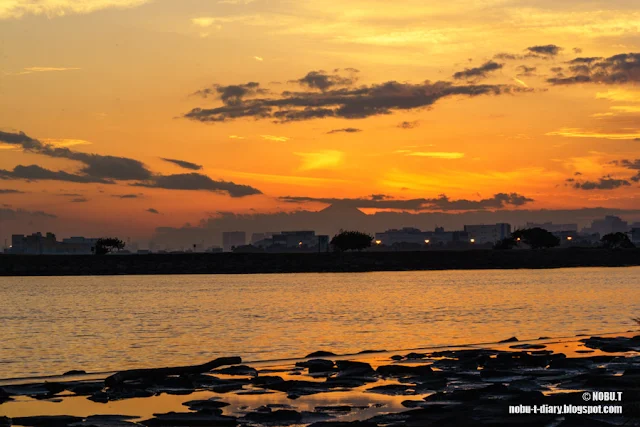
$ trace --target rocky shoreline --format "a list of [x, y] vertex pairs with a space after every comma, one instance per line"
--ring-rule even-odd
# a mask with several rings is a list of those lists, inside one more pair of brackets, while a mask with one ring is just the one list
[[[628, 333], [621, 336], [579, 337], [569, 340], [542, 339], [522, 343], [514, 338], [489, 346], [470, 346], [403, 353], [366, 352], [355, 356], [338, 356], [328, 352], [317, 352], [297, 361], [278, 364], [247, 366], [238, 358], [222, 358], [199, 366], [125, 371], [100, 379], [35, 382], [0, 383], [0, 415], [0, 426], [119, 427], [142, 426], [300, 426], [323, 427], [442, 426], [589, 426], [640, 425], [640, 335]], [[621, 406], [622, 414], [587, 413], [595, 410]], [[583, 413], [559, 413], [551, 408], [569, 408], [586, 408]], [[546, 409], [544, 413], [521, 413], [532, 404]]]
[[539, 269], [544, 268], [640, 266], [640, 249], [613, 250], [594, 248], [561, 248], [546, 250], [476, 250], [454, 251], [432, 250], [413, 252], [379, 252], [373, 251], [346, 253], [233, 253], [207, 254], [203, 253], [93, 256], [86, 255], [0, 255], [0, 276], [35, 276], [173, 274], [243, 274], [276, 273], [348, 272], [436, 270], [463, 269]]

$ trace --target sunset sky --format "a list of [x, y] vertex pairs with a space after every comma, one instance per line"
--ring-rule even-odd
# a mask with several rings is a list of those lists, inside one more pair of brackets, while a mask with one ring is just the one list
[[332, 203], [342, 203], [372, 212], [381, 209], [413, 212], [459, 212], [478, 210], [615, 208], [628, 210], [640, 207], [640, 37], [640, 5], [637, 0], [451, 0], [446, 2], [361, 0], [0, 0], [0, 237], [49, 229], [63, 236], [122, 232], [140, 239], [151, 237], [157, 227], [180, 227], [226, 211], [247, 214], [320, 209]]

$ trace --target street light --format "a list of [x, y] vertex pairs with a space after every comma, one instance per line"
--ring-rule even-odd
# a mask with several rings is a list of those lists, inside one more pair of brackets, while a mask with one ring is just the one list
[[375, 241], [376, 245], [379, 245], [383, 242], [381, 240], [377, 240]]
[[470, 243], [475, 243], [475, 239], [473, 237], [471, 240], [470, 238]]
[[572, 240], [572, 236], [567, 236], [567, 240], [570, 241]]
[[424, 244], [429, 244], [430, 242], [429, 238], [428, 240], [427, 238], [424, 242], [426, 243]]

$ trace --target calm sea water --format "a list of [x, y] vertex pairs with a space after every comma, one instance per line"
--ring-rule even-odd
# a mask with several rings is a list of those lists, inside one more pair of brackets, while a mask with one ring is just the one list
[[60, 374], [73, 368], [94, 372], [131, 368], [200, 363], [222, 355], [239, 355], [250, 361], [302, 356], [319, 349], [348, 353], [371, 349], [403, 349], [449, 344], [498, 341], [515, 335], [521, 339], [622, 331], [636, 327], [630, 318], [640, 316], [640, 268], [586, 268], [547, 270], [458, 271], [309, 274], [171, 276], [147, 276], [0, 278], [0, 378]]

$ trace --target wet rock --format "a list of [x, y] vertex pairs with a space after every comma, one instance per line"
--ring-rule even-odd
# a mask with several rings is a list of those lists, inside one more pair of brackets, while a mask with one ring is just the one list
[[103, 391], [99, 391], [99, 392], [94, 393], [89, 397], [86, 399], [99, 403], [107, 403], [109, 400], [109, 394]]
[[412, 366], [400, 365], [384, 365], [378, 367], [376, 371], [381, 375], [386, 376], [422, 376], [431, 374], [433, 371], [431, 367], [427, 365]]
[[196, 412], [182, 413], [171, 412], [163, 414], [154, 414], [154, 418], [140, 422], [146, 426], [197, 426], [220, 427], [237, 426], [237, 419], [234, 417]]
[[423, 400], [405, 400], [401, 402], [401, 406], [408, 408], [417, 408], [422, 407], [426, 405], [426, 402]]
[[231, 375], [246, 376], [257, 376], [257, 369], [244, 365], [234, 365], [236, 366], [225, 367], [227, 368], [218, 369], [212, 372], [219, 374]]
[[383, 385], [370, 388], [366, 390], [366, 392], [375, 393], [393, 396], [406, 395], [411, 395], [416, 394], [415, 387], [414, 385], [396, 384], [390, 384], [388, 385]]
[[448, 382], [447, 377], [438, 372], [437, 374], [430, 377], [411, 377], [411, 381], [416, 382], [416, 390], [419, 392], [425, 392], [429, 391], [442, 390], [447, 386]]
[[378, 427], [378, 424], [373, 422], [367, 421], [339, 422], [341, 421], [320, 421], [322, 422], [317, 422], [309, 425], [308, 427]]
[[584, 344], [585, 347], [593, 349], [598, 349], [604, 352], [610, 352], [612, 353], [619, 352], [640, 351], [640, 336], [636, 336], [631, 338], [621, 337], [609, 338], [597, 337], [593, 337], [581, 340]]
[[0, 404], [4, 403], [5, 402], [13, 400], [10, 396], [8, 392], [7, 392], [2, 388], [0, 388]]
[[215, 385], [210, 388], [213, 391], [217, 393], [226, 393], [239, 390], [242, 390], [245, 384], [243, 383], [235, 382], [232, 382], [228, 383], [224, 383]]
[[516, 336], [503, 340], [497, 342], [499, 343], [504, 343], [517, 342], [519, 341]]
[[219, 415], [222, 413], [221, 408], [229, 406], [229, 403], [213, 399], [214, 400], [193, 400], [181, 403], [183, 406], [187, 406], [190, 410], [197, 411], [209, 411], [214, 413], [219, 411]]
[[275, 392], [264, 390], [244, 390], [236, 393], [235, 394], [240, 396], [245, 395], [259, 395], [268, 394], [272, 394]]
[[517, 349], [528, 349], [532, 350], [537, 349], [545, 349], [547, 345], [539, 344], [516, 344], [518, 345], [513, 345], [508, 348]]
[[83, 370], [71, 370], [64, 373], [63, 376], [82, 375], [87, 374], [87, 372]]
[[391, 356], [390, 359], [395, 361], [399, 361], [404, 359], [404, 357], [400, 355], [393, 355], [395, 356]]
[[298, 423], [302, 420], [302, 414], [294, 410], [284, 409], [280, 409], [280, 410], [264, 412], [253, 412], [246, 414], [243, 418], [245, 420], [257, 423], [262, 423], [282, 425], [286, 425]]
[[323, 357], [336, 356], [336, 354], [328, 351], [316, 351], [305, 356], [304, 358], [316, 358]]
[[70, 424], [70, 427], [129, 427], [142, 426], [142, 424], [128, 421], [139, 417], [135, 416], [115, 415], [91, 415], [82, 421], [77, 423]]
[[362, 350], [355, 354], [361, 355], [364, 354], [369, 354], [382, 353], [387, 351], [385, 350]]
[[102, 390], [104, 388], [104, 384], [101, 380], [100, 382], [82, 383], [78, 383], [77, 385], [73, 385], [66, 387], [66, 391], [67, 390], [77, 395], [91, 395]]
[[426, 358], [428, 356], [424, 353], [419, 353], [413, 352], [403, 356], [406, 357], [404, 358], [409, 360], [422, 359]]
[[322, 412], [333, 412], [346, 413], [351, 412], [352, 408], [351, 406], [347, 405], [334, 405], [332, 406], [317, 406], [315, 407], [315, 411]]
[[334, 370], [334, 362], [330, 360], [322, 359], [314, 359], [306, 361], [296, 363], [296, 366], [300, 367], [307, 368], [310, 374], [318, 373], [322, 373], [329, 372]]
[[338, 360], [336, 364], [338, 371], [338, 377], [349, 376], [368, 376], [375, 375], [375, 371], [373, 369], [370, 364], [364, 362], [352, 361]]
[[8, 417], [4, 416], [0, 416], [0, 427], [11, 427], [12, 423], [12, 420]]
[[13, 424], [28, 427], [66, 427], [74, 423], [81, 422], [83, 419], [79, 417], [63, 415], [57, 415], [55, 416], [41, 416], [19, 417], [14, 417], [12, 420]]

